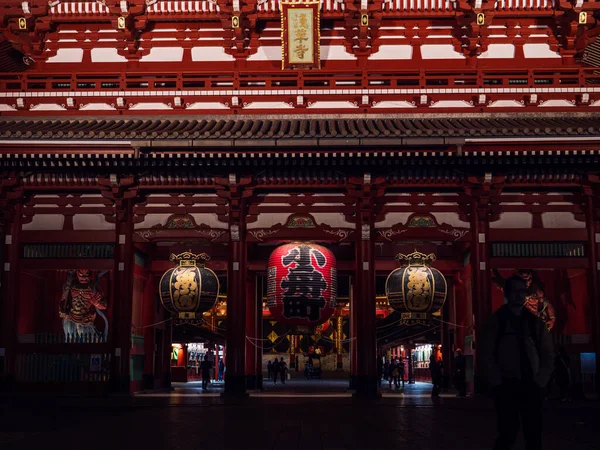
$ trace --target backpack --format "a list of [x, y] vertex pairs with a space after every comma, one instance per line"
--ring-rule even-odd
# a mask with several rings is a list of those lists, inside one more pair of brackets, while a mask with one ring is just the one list
[[[525, 308], [521, 312], [522, 316], [515, 316], [509, 309], [507, 305], [504, 305], [496, 311], [496, 315], [498, 322], [498, 327], [494, 345], [494, 359], [497, 360], [499, 347], [501, 339], [506, 335], [506, 330], [507, 326], [511, 320], [514, 324], [521, 325], [522, 320], [528, 321], [525, 327], [533, 341], [539, 358], [541, 357], [541, 339], [538, 326], [539, 318]], [[518, 343], [522, 370], [525, 366], [531, 371], [530, 361], [525, 353], [524, 337], [520, 330], [515, 330]]]

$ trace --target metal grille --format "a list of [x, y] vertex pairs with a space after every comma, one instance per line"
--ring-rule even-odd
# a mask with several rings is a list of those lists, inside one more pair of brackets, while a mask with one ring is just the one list
[[48, 258], [59, 259], [112, 259], [114, 256], [114, 244], [110, 243], [61, 243], [43, 244], [24, 244], [22, 248], [22, 257], [25, 259], [44, 259]]
[[491, 244], [491, 257], [525, 258], [532, 257], [539, 258], [553, 258], [586, 257], [586, 246], [584, 242], [497, 242]]

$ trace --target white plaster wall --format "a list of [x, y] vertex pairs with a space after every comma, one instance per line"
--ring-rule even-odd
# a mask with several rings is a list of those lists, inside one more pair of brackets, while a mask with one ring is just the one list
[[487, 51], [482, 53], [477, 59], [493, 59], [491, 58], [500, 59], [510, 59], [514, 58], [515, 48], [513, 44], [489, 44]]
[[181, 62], [183, 58], [183, 48], [179, 47], [152, 47], [148, 55], [144, 56], [140, 59], [140, 62]]
[[461, 228], [469, 228], [471, 223], [460, 220], [458, 213], [445, 212], [443, 213], [432, 213], [436, 220], [439, 224], [445, 223], [454, 227]]
[[105, 216], [101, 214], [77, 214], [73, 216], [73, 226], [74, 230], [112, 230], [116, 227], [113, 223], [106, 221]]
[[[335, 228], [355, 228], [354, 224], [346, 221], [342, 213], [311, 213], [317, 224], [326, 224]], [[285, 213], [278, 214], [262, 214], [258, 215], [257, 221], [248, 225], [247, 229], [270, 228], [277, 224], [285, 225], [288, 219], [291, 214]]]
[[560, 54], [551, 50], [549, 45], [545, 43], [536, 43], [534, 44], [524, 44], [523, 49], [525, 58], [561, 58]]
[[346, 50], [345, 46], [341, 45], [322, 45], [320, 52], [321, 60], [355, 60], [357, 59], [355, 55], [349, 54]]
[[260, 46], [255, 54], [252, 55], [247, 58], [248, 61], [272, 61], [277, 60], [281, 61], [282, 55], [282, 50], [281, 46]]
[[91, 51], [91, 58], [92, 62], [96, 63], [109, 62], [127, 62], [127, 59], [123, 56], [118, 54], [116, 48], [92, 48]]
[[490, 223], [490, 228], [496, 229], [509, 228], [531, 228], [532, 224], [532, 219], [533, 217], [531, 213], [517, 212], [505, 212], [500, 215], [500, 220]]
[[573, 213], [567, 212], [549, 212], [545, 213], [542, 213], [542, 221], [544, 228], [564, 228], [581, 229], [585, 228], [585, 222], [580, 222], [575, 220]]
[[456, 52], [453, 45], [449, 44], [436, 44], [432, 45], [421, 45], [421, 54], [423, 59], [465, 59], [465, 56], [460, 53]]
[[71, 48], [62, 48], [58, 49], [56, 55], [48, 58], [47, 63], [78, 63], [82, 62], [83, 58], [83, 49]]
[[314, 217], [318, 224], [326, 224], [332, 227], [347, 228], [354, 228], [355, 224], [346, 221], [343, 213], [312, 213], [313, 218]]
[[134, 224], [134, 229], [141, 229], [150, 228], [154, 226], [159, 224], [164, 225], [171, 214], [147, 214], [142, 222]]
[[219, 222], [217, 214], [206, 213], [198, 214], [191, 214], [195, 221], [197, 225], [205, 224], [212, 228], [219, 229], [228, 229], [228, 224], [220, 221]]
[[[236, 59], [232, 56], [227, 54], [224, 49], [220, 46], [216, 47], [210, 47], [193, 47], [191, 52], [192, 60], [195, 61], [233, 61]], [[281, 57], [281, 47], [278, 48], [280, 57]]]
[[401, 224], [402, 225], [406, 224], [407, 220], [413, 213], [403, 213], [393, 212], [391, 213], [387, 213], [384, 220], [376, 224], [376, 228], [389, 228], [397, 224]]
[[23, 224], [22, 228], [24, 231], [55, 230], [62, 230], [64, 223], [64, 216], [61, 214], [52, 215], [48, 214], [37, 214], [32, 217], [32, 222], [25, 224]]
[[376, 53], [371, 54], [368, 59], [371, 60], [408, 60], [412, 59], [413, 50], [411, 45], [381, 45]]

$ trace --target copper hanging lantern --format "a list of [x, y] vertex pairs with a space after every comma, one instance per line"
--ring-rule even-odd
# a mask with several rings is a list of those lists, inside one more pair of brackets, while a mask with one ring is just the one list
[[401, 313], [401, 324], [412, 325], [430, 325], [434, 313], [442, 308], [447, 295], [447, 284], [445, 278], [437, 269], [430, 267], [436, 258], [434, 254], [426, 255], [415, 250], [415, 252], [408, 255], [398, 254], [395, 259], [403, 265], [391, 272], [386, 281], [386, 293], [390, 306]]
[[170, 260], [178, 264], [176, 268], [172, 268], [163, 274], [159, 285], [161, 301], [166, 309], [175, 314], [181, 319], [192, 319], [201, 318], [203, 312], [207, 311], [215, 305], [219, 293], [220, 285], [217, 275], [210, 269], [206, 268], [205, 264], [210, 258], [207, 254], [203, 253], [197, 255], [188, 251], [177, 255], [172, 254]]

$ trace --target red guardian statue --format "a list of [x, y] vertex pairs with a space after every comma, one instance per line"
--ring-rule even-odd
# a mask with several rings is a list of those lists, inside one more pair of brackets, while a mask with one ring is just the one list
[[[100, 311], [106, 309], [107, 305], [103, 295], [97, 288], [97, 283], [92, 278], [90, 270], [86, 269], [81, 269], [76, 271], [70, 271], [68, 275], [67, 280], [63, 286], [63, 291], [59, 308], [59, 315], [63, 321], [63, 329], [67, 340], [87, 339], [94, 341], [98, 338], [106, 339], [108, 331], [108, 321], [105, 315]], [[105, 321], [105, 327], [103, 333], [99, 333], [95, 326], [95, 320], [98, 313]]]
[[[541, 319], [546, 325], [548, 332], [554, 327], [556, 316], [555, 309], [545, 296], [544, 290], [544, 286], [534, 270], [530, 269], [519, 269], [514, 272], [525, 281], [528, 291], [525, 307]], [[503, 289], [505, 280], [495, 268], [493, 274], [492, 281], [495, 286], [502, 290]]]

